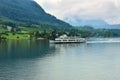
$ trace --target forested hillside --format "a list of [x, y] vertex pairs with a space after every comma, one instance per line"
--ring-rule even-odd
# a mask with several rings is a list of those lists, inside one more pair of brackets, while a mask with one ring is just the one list
[[29, 24], [35, 24], [39, 25], [43, 24], [52, 25], [60, 27], [71, 27], [70, 25], [58, 19], [55, 19], [57, 18], [45, 12], [35, 1], [31, 0], [0, 0], [0, 20], [1, 24], [3, 21], [3, 25], [5, 23], [11, 22], [15, 23], [19, 23], [20, 25], [20, 23], [24, 24], [22, 23]]

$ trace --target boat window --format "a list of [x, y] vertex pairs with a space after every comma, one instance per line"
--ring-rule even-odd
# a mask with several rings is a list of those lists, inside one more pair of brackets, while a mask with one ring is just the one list
[[58, 41], [62, 41], [60, 40], [55, 40]]
[[68, 40], [71, 41], [76, 41], [74, 40]]
[[66, 41], [68, 40], [64, 40], [62, 41]]

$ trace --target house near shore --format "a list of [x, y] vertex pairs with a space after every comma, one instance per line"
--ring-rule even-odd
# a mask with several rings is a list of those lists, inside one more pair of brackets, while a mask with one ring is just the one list
[[12, 31], [12, 27], [11, 26], [7, 26], [7, 31], [10, 32]]
[[25, 34], [29, 33], [29, 32], [25, 30], [21, 30], [20, 33], [24, 33]]

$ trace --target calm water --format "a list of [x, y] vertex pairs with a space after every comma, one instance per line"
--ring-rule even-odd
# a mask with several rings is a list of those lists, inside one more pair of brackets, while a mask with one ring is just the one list
[[103, 42], [104, 43], [94, 42], [91, 43], [91, 42], [80, 44], [59, 44], [53, 45], [55, 44], [50, 44], [46, 41], [4, 41], [0, 42], [0, 80], [119, 80], [120, 78], [120, 43], [118, 42], [114, 42], [109, 43]]

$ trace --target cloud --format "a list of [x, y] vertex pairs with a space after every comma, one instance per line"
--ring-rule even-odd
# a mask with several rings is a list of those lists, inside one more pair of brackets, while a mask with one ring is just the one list
[[58, 18], [64, 20], [72, 20], [70, 21], [77, 19], [75, 18], [86, 19], [100, 19], [104, 20], [110, 24], [120, 24], [120, 0], [34, 0], [38, 3], [45, 9], [45, 11], [56, 16]]

